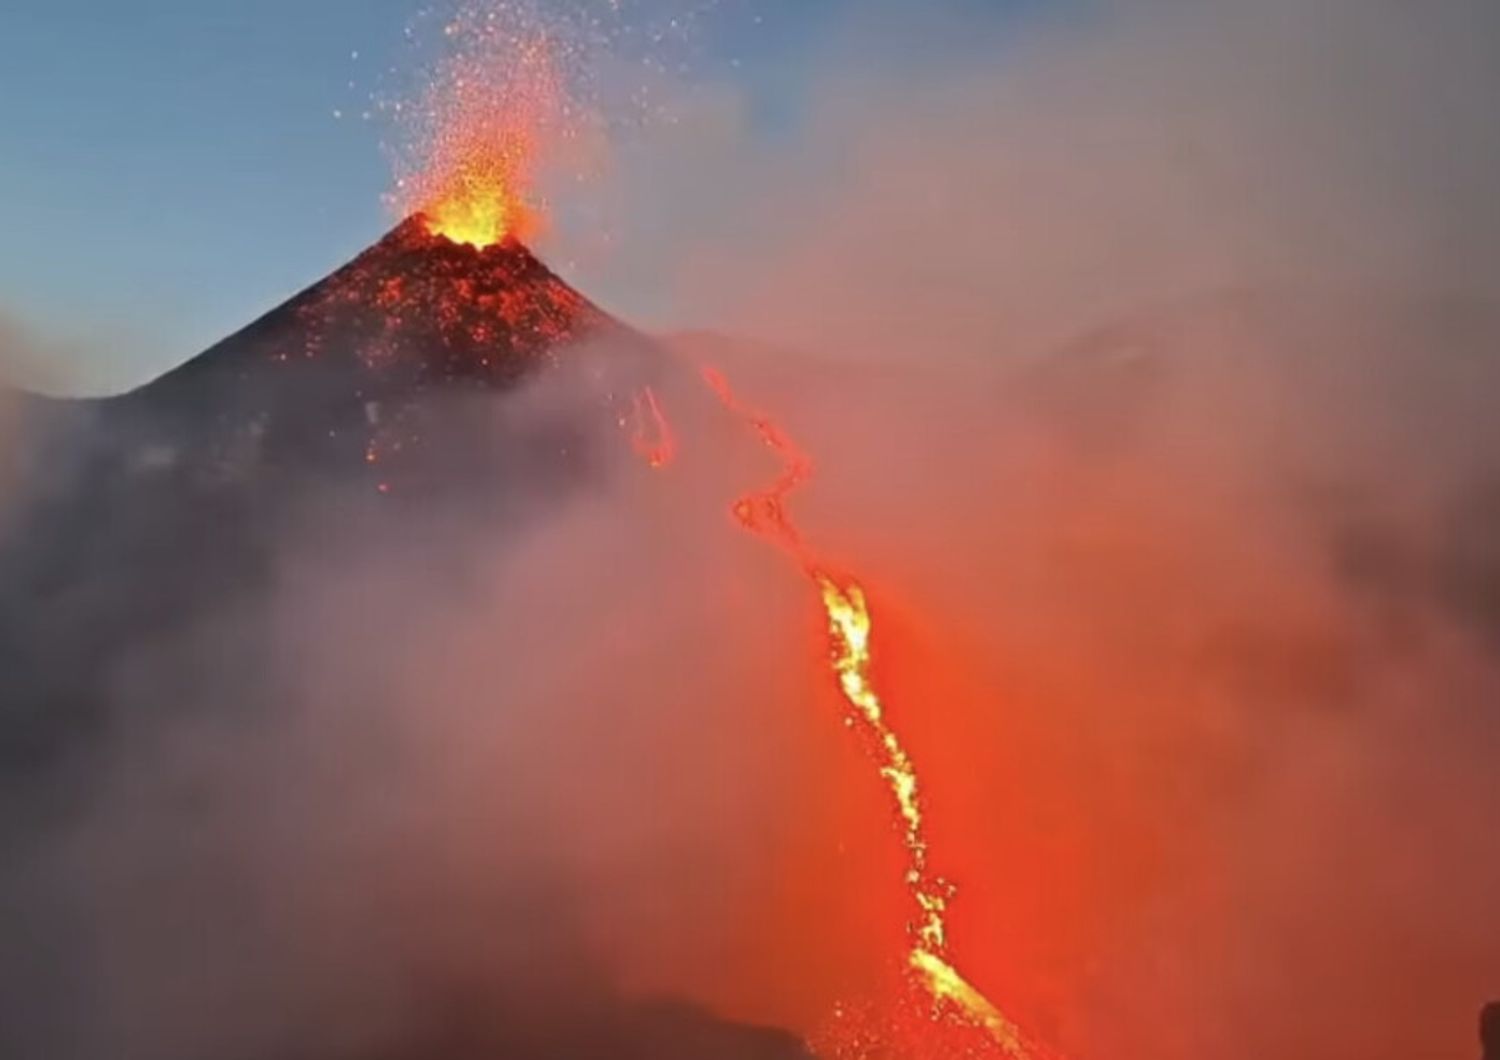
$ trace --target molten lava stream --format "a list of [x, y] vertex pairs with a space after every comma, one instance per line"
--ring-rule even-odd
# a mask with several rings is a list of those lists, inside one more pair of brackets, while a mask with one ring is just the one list
[[[1053, 1054], [1030, 1040], [995, 1005], [965, 979], [950, 960], [946, 912], [956, 889], [931, 868], [919, 777], [913, 761], [887, 718], [885, 704], [873, 678], [871, 647], [873, 620], [863, 586], [853, 577], [836, 575], [810, 548], [786, 510], [788, 495], [812, 477], [813, 462], [770, 417], [741, 403], [720, 371], [705, 367], [703, 377], [728, 410], [749, 424], [781, 463], [782, 471], [771, 485], [735, 500], [732, 513], [743, 528], [787, 552], [814, 586], [828, 622], [830, 668], [846, 705], [845, 724], [862, 738], [892, 799], [905, 856], [904, 882], [911, 906], [906, 927], [909, 945], [905, 958], [903, 995], [877, 1005], [840, 1006], [810, 1044], [826, 1060], [956, 1060], [960, 1058], [1008, 1057], [1012, 1060], [1038, 1060]], [[636, 404], [646, 403], [655, 422], [671, 436], [655, 395], [645, 391]]]

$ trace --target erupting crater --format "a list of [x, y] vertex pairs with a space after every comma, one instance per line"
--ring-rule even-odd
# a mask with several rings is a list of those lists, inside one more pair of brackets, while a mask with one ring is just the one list
[[541, 226], [537, 212], [511, 193], [502, 183], [466, 177], [461, 191], [430, 204], [416, 216], [429, 234], [480, 250], [499, 244], [508, 239], [521, 240]]

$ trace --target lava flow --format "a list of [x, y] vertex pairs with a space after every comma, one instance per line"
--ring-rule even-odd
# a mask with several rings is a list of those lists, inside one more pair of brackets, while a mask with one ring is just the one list
[[[733, 504], [733, 514], [743, 528], [775, 545], [795, 559], [819, 595], [827, 620], [831, 669], [847, 707], [845, 724], [862, 738], [894, 803], [906, 860], [904, 881], [911, 905], [906, 927], [909, 947], [904, 964], [904, 995], [878, 1005], [841, 1006], [810, 1043], [825, 1060], [911, 1060], [1004, 1057], [1014, 1060], [1037, 1060], [1052, 1054], [1029, 1038], [955, 968], [950, 956], [946, 913], [955, 888], [932, 870], [924, 823], [922, 797], [916, 766], [890, 722], [872, 671], [872, 617], [864, 588], [855, 578], [837, 575], [811, 549], [787, 511], [788, 495], [811, 478], [813, 462], [770, 417], [741, 403], [721, 372], [705, 367], [703, 377], [730, 411], [747, 422], [782, 464], [782, 471], [769, 487], [744, 495]], [[665, 424], [653, 394], [648, 398], [653, 415]]]

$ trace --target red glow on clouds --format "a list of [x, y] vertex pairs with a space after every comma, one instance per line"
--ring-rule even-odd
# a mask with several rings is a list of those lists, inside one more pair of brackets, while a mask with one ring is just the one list
[[[957, 888], [936, 872], [931, 862], [926, 804], [916, 764], [891, 719], [884, 686], [875, 673], [872, 635], [875, 621], [863, 585], [851, 576], [832, 573], [826, 561], [812, 550], [787, 509], [788, 497], [813, 476], [813, 461], [771, 415], [742, 403], [723, 374], [708, 366], [702, 376], [729, 412], [749, 426], [780, 466], [770, 486], [746, 493], [732, 504], [731, 511], [742, 528], [786, 552], [815, 587], [826, 618], [827, 667], [842, 696], [842, 724], [859, 739], [888, 796], [902, 850], [901, 880], [906, 899], [905, 948], [896, 982], [869, 1003], [839, 1006], [811, 1038], [813, 1051], [825, 1060], [1038, 1060], [1056, 1055], [1021, 1029], [955, 967], [950, 946], [948, 910]], [[668, 423], [649, 389], [650, 414], [663, 427]], [[636, 450], [650, 461], [650, 448]]]

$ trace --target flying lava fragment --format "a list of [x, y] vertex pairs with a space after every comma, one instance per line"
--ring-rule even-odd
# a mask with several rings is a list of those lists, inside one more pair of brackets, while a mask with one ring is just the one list
[[400, 215], [421, 215], [431, 233], [481, 250], [510, 238], [523, 241], [534, 235], [543, 221], [544, 205], [535, 197], [538, 172], [553, 148], [573, 134], [580, 109], [571, 100], [564, 68], [566, 50], [540, 18], [522, 18], [493, 4], [464, 6], [443, 28], [447, 52], [417, 101], [397, 109], [404, 128], [404, 152], [396, 159], [397, 183], [391, 199]]

